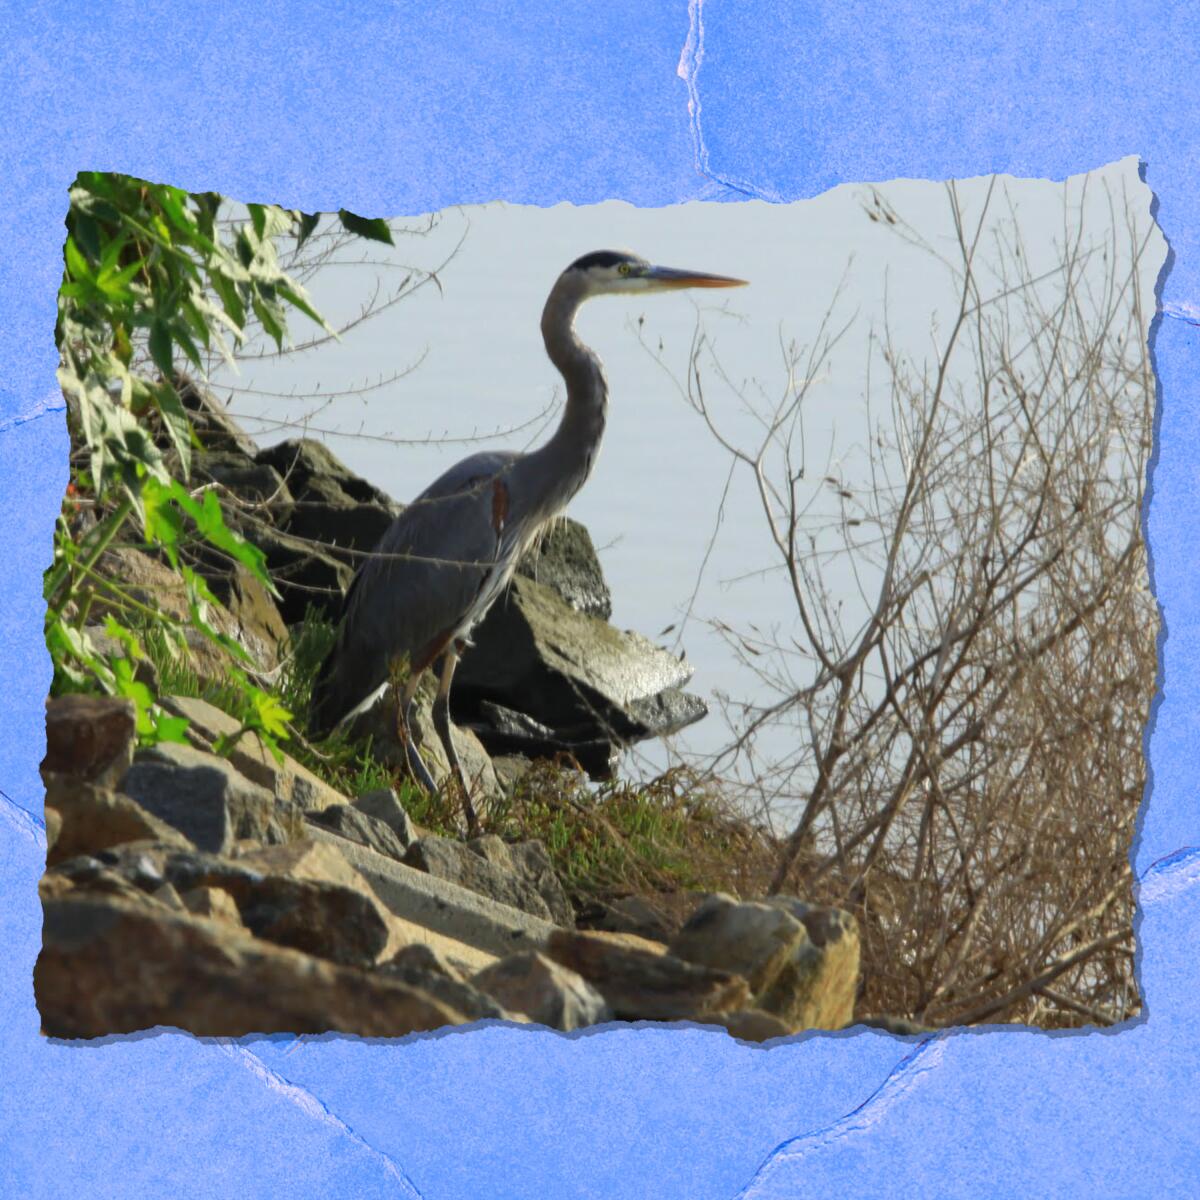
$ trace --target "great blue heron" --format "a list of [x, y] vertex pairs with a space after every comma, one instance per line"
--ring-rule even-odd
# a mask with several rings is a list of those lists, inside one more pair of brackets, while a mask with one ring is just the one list
[[456, 664], [470, 633], [504, 589], [519, 558], [546, 523], [561, 512], [586, 481], [603, 437], [607, 404], [607, 385], [600, 359], [577, 338], [573, 318], [582, 302], [604, 294], [634, 294], [693, 287], [734, 287], [746, 281], [723, 276], [655, 266], [632, 254], [599, 250], [577, 259], [557, 278], [540, 319], [546, 352], [566, 383], [566, 405], [557, 430], [546, 443], [529, 453], [485, 452], [472, 455], [448, 469], [402, 512], [359, 568], [344, 598], [336, 643], [320, 668], [312, 693], [309, 729], [318, 737], [370, 707], [386, 688], [398, 663], [408, 671], [397, 700], [397, 728], [408, 764], [416, 780], [431, 793], [436, 787], [411, 738], [411, 704], [422, 673], [440, 657], [443, 663], [432, 717], [451, 768], [462, 789], [465, 815], [471, 832], [477, 828], [476, 812], [451, 735], [448, 698]]

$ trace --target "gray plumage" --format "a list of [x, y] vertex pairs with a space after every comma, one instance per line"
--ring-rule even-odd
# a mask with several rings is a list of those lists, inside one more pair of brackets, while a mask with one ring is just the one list
[[589, 476], [605, 429], [608, 388], [600, 361], [576, 336], [573, 321], [580, 304], [598, 294], [644, 292], [684, 287], [729, 287], [744, 282], [726, 277], [652, 266], [634, 255], [599, 250], [576, 261], [559, 276], [548, 299], [540, 322], [546, 351], [566, 384], [566, 404], [559, 426], [546, 443], [530, 453], [485, 452], [472, 455], [449, 468], [402, 512], [357, 572], [343, 601], [337, 640], [314, 682], [309, 718], [310, 732], [320, 737], [374, 702], [389, 680], [393, 662], [405, 659], [410, 673], [399, 702], [398, 729], [410, 765], [418, 781], [431, 790], [433, 783], [409, 736], [409, 708], [419, 675], [438, 658], [444, 662], [434, 717], [451, 766], [462, 788], [469, 825], [477, 823], [449, 728], [448, 694], [456, 660], [470, 633], [508, 583], [518, 559], [548, 521], [561, 512]]

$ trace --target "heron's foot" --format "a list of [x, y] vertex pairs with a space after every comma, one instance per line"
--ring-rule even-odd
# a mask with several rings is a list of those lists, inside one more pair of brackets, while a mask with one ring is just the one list
[[482, 834], [482, 829], [477, 812], [472, 799], [470, 789], [461, 766], [456, 762], [454, 766], [454, 774], [461, 792], [463, 813], [466, 820], [468, 839], [472, 839]]
[[411, 705], [409, 705], [410, 712], [406, 714], [402, 708], [397, 712], [396, 733], [402, 747], [409, 772], [414, 782], [429, 795], [437, 793], [437, 787], [411, 736]]
[[406, 757], [410, 773], [415, 783], [430, 795], [436, 794], [438, 788], [416, 747], [411, 741], [405, 744]]

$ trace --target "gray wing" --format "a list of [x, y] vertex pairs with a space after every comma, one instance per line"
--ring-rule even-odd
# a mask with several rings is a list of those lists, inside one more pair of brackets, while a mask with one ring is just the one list
[[309, 728], [320, 737], [387, 682], [391, 662], [406, 655], [411, 669], [424, 669], [452, 638], [462, 636], [501, 591], [515, 562], [520, 536], [519, 522], [510, 520], [510, 501], [505, 477], [519, 455], [511, 452], [486, 452], [470, 456], [449, 468], [402, 512], [358, 570], [344, 598], [337, 643], [321, 667], [313, 688]]

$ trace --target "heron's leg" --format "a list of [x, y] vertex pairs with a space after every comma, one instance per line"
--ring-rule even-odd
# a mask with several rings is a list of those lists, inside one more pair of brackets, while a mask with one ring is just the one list
[[396, 720], [397, 732], [410, 771], [417, 784], [430, 794], [436, 792], [437, 788], [411, 737], [413, 699], [420, 681], [422, 672], [414, 671], [409, 674], [397, 696], [397, 709]]
[[474, 836], [479, 830], [477, 813], [472, 802], [469, 788], [453, 741], [449, 710], [449, 696], [451, 683], [459, 655], [459, 647], [452, 641], [444, 651], [442, 671], [437, 694], [433, 704], [433, 722], [446, 752], [449, 764], [462, 790], [464, 814], [466, 818], [469, 836]]

